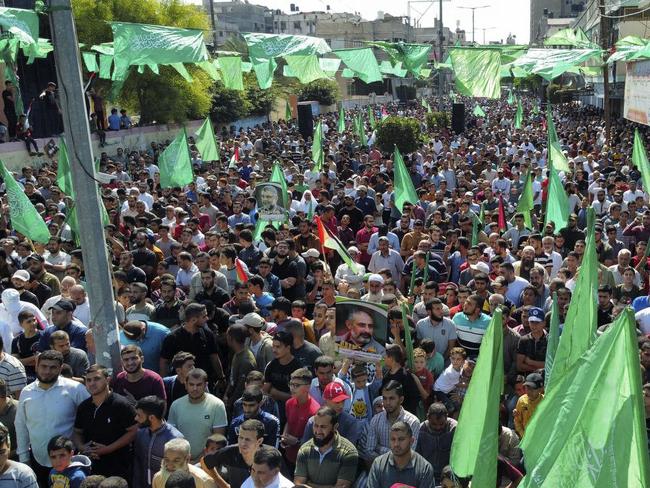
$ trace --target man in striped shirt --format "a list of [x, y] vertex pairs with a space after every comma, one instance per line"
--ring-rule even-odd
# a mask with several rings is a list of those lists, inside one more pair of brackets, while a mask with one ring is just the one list
[[4, 341], [0, 335], [0, 378], [4, 379], [7, 385], [8, 390], [14, 398], [18, 399], [22, 390], [27, 385], [27, 378], [25, 369], [20, 360], [11, 355], [4, 352]]
[[463, 311], [454, 315], [453, 320], [456, 330], [458, 345], [464, 348], [467, 352], [469, 357], [473, 358], [477, 357], [483, 336], [490, 322], [490, 317], [482, 312], [483, 303], [484, 299], [480, 295], [474, 294], [468, 297], [463, 304]]

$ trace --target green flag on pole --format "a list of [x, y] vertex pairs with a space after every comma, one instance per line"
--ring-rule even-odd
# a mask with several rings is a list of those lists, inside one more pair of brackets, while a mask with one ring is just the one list
[[515, 128], [517, 129], [521, 129], [522, 124], [523, 120], [523, 107], [519, 98], [517, 98], [517, 107], [515, 115], [514, 124]]
[[555, 225], [555, 231], [556, 233], [567, 226], [569, 214], [569, 206], [568, 197], [558, 174], [554, 166], [549, 163], [549, 178], [546, 213], [544, 222], [545, 226], [552, 221]]
[[516, 213], [523, 213], [526, 228], [532, 229], [532, 225], [531, 212], [534, 207], [532, 184], [532, 175], [528, 171], [523, 189], [517, 204]]
[[203, 161], [220, 161], [220, 154], [219, 147], [216, 141], [211, 121], [208, 116], [204, 122], [196, 133], [196, 146], [201, 155]]
[[341, 105], [340, 110], [339, 108], [339, 113], [337, 125], [337, 131], [340, 133], [344, 133], [346, 128], [345, 123], [345, 111], [343, 106]]
[[312, 141], [312, 145], [311, 149], [312, 159], [315, 164], [315, 169], [319, 172], [323, 170], [324, 162], [323, 142], [322, 123], [320, 120], [314, 130]]
[[373, 129], [374, 130], [376, 126], [376, 122], [373, 109], [369, 104], [367, 107], [368, 118], [371, 129]]
[[366, 147], [368, 146], [368, 142], [366, 133], [365, 128], [365, 124], [360, 112], [355, 117], [354, 121], [355, 123], [355, 130], [358, 136], [360, 141], [360, 145]]
[[431, 114], [432, 110], [428, 102], [425, 98], [422, 98], [421, 103], [422, 107], [427, 109], [427, 112]]
[[33, 241], [43, 243], [48, 243], [51, 236], [47, 226], [43, 219], [22, 189], [0, 160], [0, 174], [5, 183], [12, 228], [24, 235]]
[[[411, 371], [414, 369], [413, 342], [410, 329], [408, 317], [409, 313], [408, 312], [406, 303], [402, 302], [401, 307], [401, 314], [402, 322], [404, 330], [404, 335], [406, 354], [406, 362], [407, 366]], [[413, 262], [413, 266], [415, 269], [415, 265]]]
[[292, 120], [293, 116], [291, 107], [289, 101], [286, 101], [285, 110], [285, 119], [287, 122], [291, 120]]
[[286, 178], [284, 175], [279, 162], [276, 161], [273, 163], [271, 176], [269, 181], [272, 183], [277, 183], [282, 188], [283, 207], [286, 208], [288, 207], [288, 194]]
[[644, 192], [650, 192], [650, 167], [646, 151], [641, 137], [637, 128], [635, 129], [634, 142], [632, 153], [632, 161], [641, 174], [642, 178]]
[[57, 170], [56, 183], [60, 190], [67, 196], [74, 198], [74, 191], [72, 183], [72, 178], [68, 154], [67, 145], [64, 138], [60, 136], [59, 141], [59, 155], [57, 165]]
[[563, 329], [554, 358], [550, 381], [546, 386], [546, 392], [552, 391], [566, 374], [573, 373], [573, 366], [583, 353], [588, 350], [595, 338], [598, 319], [597, 299], [598, 279], [598, 260], [595, 245], [595, 212], [592, 206], [587, 209], [588, 222], [586, 236], [586, 246], [575, 287], [566, 316]]
[[547, 130], [548, 134], [547, 153], [548, 151], [547, 157], [549, 164], [553, 165], [557, 171], [563, 171], [567, 172], [570, 171], [567, 158], [564, 154], [559, 143], [558, 136], [554, 125], [551, 108], [549, 103], [547, 110]]
[[551, 312], [549, 330], [547, 337], [547, 347], [545, 359], [545, 384], [548, 385], [552, 374], [554, 360], [559, 340], [559, 310], [557, 300], [557, 293], [554, 291], [552, 299]]
[[460, 477], [472, 477], [472, 485], [478, 487], [495, 487], [497, 479], [497, 468], [500, 396], [504, 385], [502, 310], [498, 308], [495, 312], [482, 340], [476, 365], [463, 402], [452, 444], [450, 462], [453, 472]]
[[513, 94], [512, 89], [510, 89], [508, 94], [507, 103], [510, 105], [512, 105], [515, 101], [514, 95]]
[[473, 112], [473, 114], [477, 117], [479, 117], [484, 118], [486, 115], [484, 111], [481, 106], [477, 104], [474, 109]]
[[397, 146], [395, 145], [393, 158], [394, 172], [394, 184], [395, 206], [401, 214], [403, 211], [403, 206], [406, 202], [413, 204], [417, 203], [418, 197], [412, 179], [406, 167], [401, 154]]
[[193, 174], [190, 154], [185, 130], [184, 128], [160, 155], [158, 163], [160, 174], [160, 182], [161, 188], [183, 187], [192, 182], [194, 178]]
[[[546, 394], [526, 428], [526, 433], [521, 444], [528, 473], [520, 483], [519, 488], [565, 487], [583, 488], [650, 487], [650, 466], [643, 394], [634, 313], [630, 307], [623, 310], [609, 329], [578, 360], [571, 369], [571, 373], [560, 379], [557, 387]], [[460, 420], [454, 438], [455, 444], [461, 424]], [[469, 442], [465, 448], [472, 447], [473, 443]], [[478, 486], [495, 486], [486, 484]]]

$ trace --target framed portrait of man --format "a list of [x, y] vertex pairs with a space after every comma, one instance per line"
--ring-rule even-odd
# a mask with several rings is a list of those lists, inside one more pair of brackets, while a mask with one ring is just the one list
[[288, 209], [283, 207], [282, 188], [278, 183], [262, 183], [257, 185], [255, 191], [255, 196], [257, 203], [257, 212], [259, 220], [282, 222], [286, 220], [288, 216]]

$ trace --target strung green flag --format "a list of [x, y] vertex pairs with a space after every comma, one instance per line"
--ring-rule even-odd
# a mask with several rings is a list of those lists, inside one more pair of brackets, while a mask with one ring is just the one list
[[291, 106], [287, 100], [285, 107], [285, 119], [287, 122], [293, 119], [293, 116]]
[[545, 372], [544, 377], [546, 386], [550, 381], [555, 356], [559, 341], [559, 309], [557, 301], [557, 293], [553, 291], [550, 320], [549, 331], [547, 338], [547, 347], [545, 359]]
[[549, 163], [549, 178], [546, 213], [544, 224], [545, 226], [552, 222], [555, 224], [555, 232], [557, 233], [562, 229], [566, 227], [568, 223], [569, 211], [569, 206], [568, 197], [558, 174], [554, 166]]
[[204, 122], [196, 133], [196, 146], [201, 155], [203, 161], [220, 161], [220, 153], [218, 144], [215, 138], [212, 124], [210, 119], [208, 116]]
[[477, 104], [474, 109], [473, 112], [473, 114], [477, 117], [479, 117], [484, 118], [486, 115], [484, 111], [481, 106]]
[[375, 130], [376, 125], [376, 121], [372, 107], [369, 105], [367, 106], [368, 118], [371, 129]]
[[554, 166], [557, 171], [563, 171], [567, 172], [570, 171], [567, 158], [564, 154], [559, 143], [558, 136], [554, 125], [550, 103], [547, 108], [547, 130], [548, 134], [547, 153], [547, 158], [550, 164]]
[[319, 60], [316, 55], [288, 55], [283, 57], [291, 70], [302, 84], [306, 84], [318, 79], [327, 78], [327, 76], [320, 66]]
[[228, 57], [219, 57], [219, 64], [221, 69], [222, 79], [225, 88], [242, 91], [244, 89], [243, 84], [243, 77], [241, 56], [230, 56]]
[[632, 153], [632, 161], [641, 174], [643, 185], [643, 190], [650, 193], [650, 167], [646, 151], [641, 137], [637, 128], [635, 129], [634, 142]]
[[375, 55], [370, 47], [338, 50], [334, 52], [343, 62], [354, 76], [360, 79], [365, 83], [371, 83], [383, 80]]
[[339, 110], [339, 113], [337, 125], [337, 131], [340, 133], [344, 133], [346, 128], [345, 121], [345, 111], [342, 105], [341, 106]]
[[33, 241], [43, 243], [48, 243], [51, 236], [47, 226], [43, 219], [22, 189], [16, 181], [13, 176], [0, 160], [0, 173], [5, 184], [11, 222], [11, 227], [18, 232], [24, 235]]
[[[411, 336], [411, 332], [408, 317], [409, 313], [408, 312], [406, 303], [402, 302], [401, 305], [401, 314], [402, 322], [404, 330], [404, 337], [406, 353], [406, 363], [409, 370], [413, 371], [414, 369], [413, 341]], [[415, 264], [413, 262], [413, 268], [415, 268]]]
[[507, 102], [510, 106], [511, 105], [515, 102], [515, 99], [511, 88], [508, 95]]
[[534, 206], [532, 183], [532, 176], [529, 171], [526, 176], [523, 188], [517, 204], [516, 213], [523, 213], [526, 228], [532, 229], [531, 211], [533, 210]]
[[282, 191], [283, 207], [288, 209], [288, 194], [286, 177], [284, 175], [279, 162], [275, 161], [273, 164], [272, 169], [271, 176], [269, 181], [272, 183], [276, 183], [281, 186]]
[[75, 196], [72, 182], [72, 178], [67, 146], [64, 137], [59, 137], [59, 153], [57, 165], [57, 170], [56, 183], [59, 188], [64, 194], [73, 198]]
[[592, 206], [587, 208], [587, 220], [586, 245], [575, 288], [573, 292], [566, 316], [563, 329], [553, 361], [550, 380], [546, 386], [546, 391], [552, 391], [565, 375], [573, 374], [573, 366], [583, 353], [589, 349], [594, 341], [598, 322], [597, 294], [598, 284], [598, 260], [595, 242], [595, 212]]
[[312, 145], [311, 149], [312, 159], [315, 164], [315, 169], [320, 172], [323, 171], [324, 161], [323, 142], [322, 121], [319, 121], [314, 131], [312, 141]]
[[500, 397], [504, 384], [502, 311], [499, 307], [495, 312], [482, 340], [476, 365], [463, 402], [452, 444], [450, 462], [453, 472], [460, 477], [472, 477], [472, 486], [481, 487], [494, 487], [497, 483], [497, 469]]
[[27, 44], [37, 44], [39, 37], [39, 21], [37, 13], [31, 9], [12, 8], [4, 6], [0, 8], [0, 25], [4, 31], [8, 31], [16, 39], [22, 43]]
[[190, 154], [185, 130], [184, 128], [159, 156], [158, 164], [160, 172], [160, 182], [161, 188], [166, 188], [183, 187], [194, 180]]
[[406, 203], [414, 204], [417, 202], [418, 198], [411, 176], [406, 167], [401, 154], [397, 146], [395, 145], [393, 158], [394, 172], [394, 184], [395, 206], [401, 214], [403, 211], [403, 205]]
[[501, 57], [500, 52], [495, 49], [457, 48], [450, 48], [450, 56], [455, 77], [455, 86], [460, 94], [467, 96], [497, 99], [501, 96], [500, 83]]
[[[519, 488], [571, 487], [578, 488], [650, 487], [650, 468], [643, 393], [634, 312], [629, 306], [620, 313], [615, 321], [578, 360], [571, 369], [571, 373], [560, 379], [556, 387], [547, 392], [526, 428], [526, 433], [521, 442], [527, 473]], [[454, 439], [455, 444], [460, 426], [460, 419]]]
[[517, 98], [517, 107], [515, 115], [514, 124], [514, 125], [516, 129], [521, 129], [523, 120], [523, 107], [519, 98]]

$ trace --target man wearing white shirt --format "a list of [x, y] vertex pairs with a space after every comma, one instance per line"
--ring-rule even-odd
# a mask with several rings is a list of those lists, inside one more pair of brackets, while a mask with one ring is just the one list
[[90, 322], [90, 311], [88, 299], [84, 288], [80, 285], [75, 285], [71, 287], [69, 292], [71, 301], [76, 305], [73, 316], [81, 322], [84, 326], [88, 327]]
[[636, 198], [641, 197], [646, 200], [644, 191], [638, 189], [636, 181], [632, 180], [628, 183], [630, 188], [623, 193], [623, 200], [626, 204], [630, 202], [636, 201]]
[[282, 465], [282, 455], [276, 448], [265, 445], [261, 445], [254, 454], [253, 463], [250, 470], [251, 474], [242, 484], [242, 488], [292, 488], [295, 484], [286, 478], [279, 472]]
[[58, 434], [71, 438], [73, 433], [76, 411], [79, 405], [90, 396], [84, 385], [75, 381], [60, 376], [63, 363], [63, 356], [59, 351], [47, 350], [38, 356], [36, 366], [37, 381], [26, 386], [22, 391], [15, 419], [17, 446], [17, 454], [21, 462], [29, 462], [31, 449], [31, 465], [37, 476], [40, 486], [48, 486], [48, 480], [51, 464], [48, 454], [47, 445], [50, 439]]

